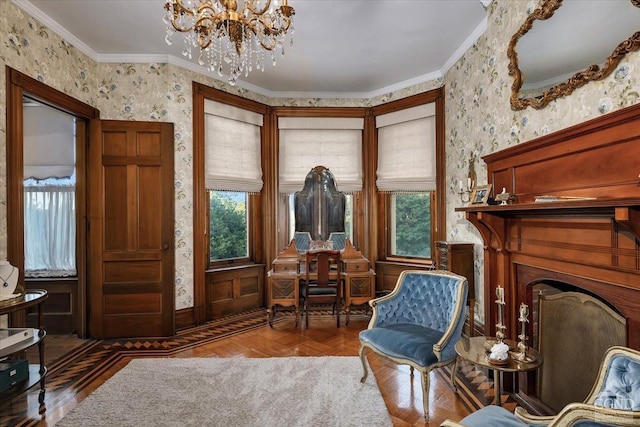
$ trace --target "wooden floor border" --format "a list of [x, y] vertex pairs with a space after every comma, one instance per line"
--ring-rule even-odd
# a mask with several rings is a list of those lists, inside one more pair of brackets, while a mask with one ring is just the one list
[[[261, 309], [237, 315], [230, 316], [193, 327], [182, 330], [173, 337], [165, 339], [135, 339], [89, 340], [49, 365], [46, 383], [45, 404], [47, 412], [63, 406], [75, 399], [75, 393], [67, 393], [71, 387], [76, 393], [82, 391], [97, 378], [103, 375], [119, 364], [125, 365], [132, 357], [167, 357], [179, 352], [259, 328], [268, 327], [266, 309]], [[493, 398], [493, 383], [482, 370], [462, 361], [456, 375], [459, 395], [467, 408], [472, 411], [489, 404]], [[34, 387], [30, 391], [2, 404], [0, 411], [0, 427], [25, 427], [38, 426], [42, 419], [38, 413], [37, 399], [39, 391], [38, 387]], [[450, 367], [435, 370], [436, 375], [441, 375], [450, 385]], [[273, 320], [276, 324], [294, 314], [281, 311]], [[331, 315], [329, 311], [313, 313], [315, 315]], [[512, 406], [508, 398], [504, 406]]]

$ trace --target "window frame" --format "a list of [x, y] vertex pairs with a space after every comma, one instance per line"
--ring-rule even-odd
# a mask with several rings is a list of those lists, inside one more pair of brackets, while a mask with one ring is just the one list
[[[207, 224], [207, 246], [206, 253], [209, 269], [214, 269], [218, 267], [228, 266], [243, 265], [249, 264], [253, 262], [251, 249], [253, 245], [252, 238], [252, 230], [255, 226], [251, 219], [252, 205], [252, 193], [246, 193], [246, 210], [247, 232], [246, 240], [247, 246], [247, 256], [242, 257], [218, 260], [211, 260], [211, 243], [210, 226], [211, 212], [209, 207], [206, 212]], [[210, 200], [210, 193], [218, 190], [205, 190], [207, 194], [207, 200]]]
[[424, 257], [404, 255], [400, 255], [393, 253], [393, 236], [392, 232], [393, 228], [393, 222], [395, 215], [393, 211], [394, 205], [393, 197], [398, 193], [392, 193], [384, 194], [386, 201], [386, 211], [385, 213], [386, 227], [388, 231], [386, 234], [386, 246], [388, 249], [388, 253], [387, 260], [408, 261], [415, 263], [435, 263], [436, 254], [435, 253], [435, 239], [433, 238], [435, 230], [434, 224], [435, 206], [436, 200], [435, 191], [430, 191], [430, 196], [431, 236], [430, 249], [431, 257], [428, 258]]
[[[261, 129], [261, 163], [264, 177], [269, 176], [268, 163], [265, 152], [271, 138], [271, 109], [267, 105], [235, 95], [221, 91], [194, 81], [192, 82], [193, 104], [193, 190], [194, 197], [193, 206], [194, 245], [193, 250], [193, 289], [194, 307], [205, 307], [207, 298], [206, 287], [208, 273], [221, 270], [264, 263], [265, 254], [264, 245], [265, 233], [263, 221], [263, 195], [267, 189], [263, 188], [259, 194], [249, 194], [247, 213], [249, 227], [248, 232], [248, 257], [210, 262], [209, 195], [205, 185], [205, 100], [207, 99], [222, 103], [263, 115], [264, 119]], [[198, 309], [194, 311], [194, 322], [207, 320], [206, 310], [201, 311]]]
[[[406, 263], [433, 266], [437, 264], [436, 241], [444, 240], [446, 231], [446, 190], [445, 185], [446, 173], [445, 142], [445, 112], [444, 87], [376, 106], [372, 108], [374, 118], [380, 115], [411, 108], [422, 104], [435, 103], [436, 173], [436, 190], [432, 191], [431, 208], [431, 258], [400, 256], [393, 254], [391, 250], [391, 240], [392, 194], [378, 191], [377, 186], [375, 190], [379, 204], [378, 215], [378, 259], [391, 262]], [[378, 145], [378, 129], [374, 129], [375, 152], [377, 153]], [[375, 166], [372, 174], [375, 178], [377, 167], [377, 156], [374, 160]]]

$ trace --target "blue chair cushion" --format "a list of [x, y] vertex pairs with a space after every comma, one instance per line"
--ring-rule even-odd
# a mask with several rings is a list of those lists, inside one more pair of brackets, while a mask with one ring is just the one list
[[407, 359], [421, 366], [428, 366], [439, 361], [433, 351], [433, 345], [441, 339], [444, 333], [440, 331], [419, 325], [406, 323], [398, 323], [374, 328], [361, 331], [359, 335], [361, 342], [369, 344], [387, 356], [396, 358]]
[[502, 407], [491, 405], [483, 408], [473, 413], [462, 419], [459, 423], [467, 427], [525, 427], [527, 425], [521, 421], [512, 413]]
[[[536, 426], [527, 424], [521, 421], [511, 412], [502, 407], [491, 405], [483, 408], [473, 413], [462, 419], [459, 423], [466, 427], [534, 427]], [[590, 420], [579, 420], [572, 425], [575, 427], [614, 427], [613, 425]]]
[[595, 400], [595, 404], [601, 406], [609, 408], [627, 410], [640, 410], [640, 362], [631, 359], [627, 357], [619, 356], [611, 359], [606, 379], [602, 389]]

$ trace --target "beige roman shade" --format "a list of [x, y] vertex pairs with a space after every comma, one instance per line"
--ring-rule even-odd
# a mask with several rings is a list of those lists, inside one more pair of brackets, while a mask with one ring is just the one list
[[377, 185], [379, 191], [386, 192], [417, 192], [432, 191], [436, 190], [435, 119], [435, 103], [430, 103], [387, 114], [376, 116], [376, 125], [378, 132], [378, 152]]
[[261, 130], [263, 123], [263, 115], [210, 100], [205, 100], [205, 185], [207, 189], [259, 193], [263, 186], [261, 160]]
[[359, 192], [362, 188], [362, 130], [364, 126], [364, 119], [360, 118], [304, 117], [282, 117], [278, 119], [279, 135], [279, 193], [290, 194], [303, 189], [304, 179], [311, 169], [316, 166], [323, 166], [329, 169], [334, 176], [338, 190], [347, 193]]
[[24, 179], [33, 178], [39, 180], [50, 178], [68, 178], [73, 175], [75, 168], [75, 117], [52, 108], [33, 103], [24, 105]]

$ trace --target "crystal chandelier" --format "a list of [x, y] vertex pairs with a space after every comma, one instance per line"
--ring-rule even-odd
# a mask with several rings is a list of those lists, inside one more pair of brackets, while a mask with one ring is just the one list
[[168, 45], [172, 45], [172, 37], [175, 32], [185, 33], [185, 45], [182, 54], [192, 59], [192, 47], [200, 49], [198, 62], [212, 72], [216, 72], [221, 76], [228, 75], [228, 83], [235, 85], [237, 78], [244, 73], [245, 77], [255, 68], [264, 72], [267, 52], [271, 52], [271, 61], [275, 66], [277, 49], [284, 55], [285, 40], [288, 35], [293, 46], [293, 21], [294, 9], [288, 5], [288, 0], [282, 0], [282, 4], [278, 6], [278, 1], [264, 0], [244, 0], [242, 11], [238, 12], [238, 2], [234, 0], [166, 0], [164, 21], [167, 25], [167, 35], [165, 39]]

